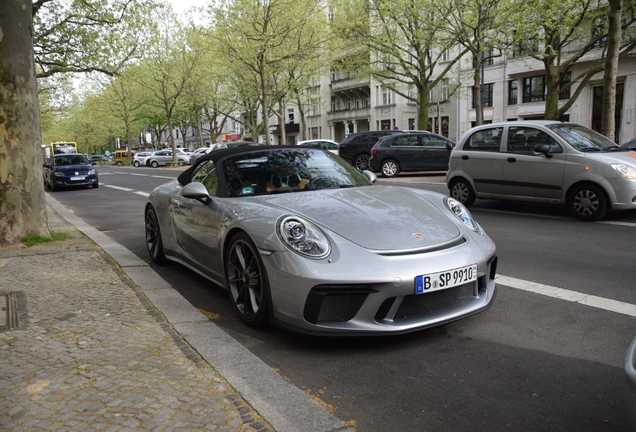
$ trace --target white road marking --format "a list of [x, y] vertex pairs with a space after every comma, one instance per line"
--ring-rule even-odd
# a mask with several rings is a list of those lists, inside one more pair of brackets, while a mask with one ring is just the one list
[[134, 189], [127, 188], [116, 186], [110, 185], [106, 185], [102, 184], [102, 186], [103, 186], [115, 189], [130, 192], [128, 191], [133, 191]]
[[621, 226], [636, 227], [636, 223], [632, 222], [628, 222], [610, 221], [602, 221], [598, 222], [595, 222], [601, 224], [614, 225]]
[[499, 275], [495, 278], [497, 283], [506, 286], [546, 296], [577, 303], [609, 311], [636, 317], [636, 305], [582, 293], [523, 280]]
[[145, 192], [139, 191], [137, 191], [133, 193], [147, 197], [151, 194]]
[[147, 177], [150, 175], [146, 174], [131, 173], [128, 175], [137, 176], [142, 176]]
[[157, 178], [161, 178], [173, 180], [176, 178], [172, 177], [160, 176], [153, 175], [149, 177]]

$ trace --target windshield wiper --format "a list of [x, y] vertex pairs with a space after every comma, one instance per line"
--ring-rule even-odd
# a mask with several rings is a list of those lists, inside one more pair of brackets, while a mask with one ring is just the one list
[[601, 151], [601, 149], [597, 147], [585, 147], [579, 150], [583, 152], [597, 151]]
[[614, 146], [616, 147], [610, 147], [606, 149], [606, 150], [610, 152], [623, 151], [628, 151], [628, 149], [618, 146]]
[[340, 187], [338, 188], [349, 188], [356, 187], [356, 185], [350, 184], [342, 184], [338, 186]]

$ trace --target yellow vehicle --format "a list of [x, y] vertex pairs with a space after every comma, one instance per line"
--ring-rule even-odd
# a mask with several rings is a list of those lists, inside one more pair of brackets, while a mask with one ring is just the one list
[[130, 150], [120, 149], [122, 150], [115, 150], [113, 154], [114, 154], [114, 160], [117, 165], [120, 166], [125, 163], [130, 163], [136, 151]]
[[41, 144], [44, 159], [47, 160], [54, 155], [61, 154], [78, 153], [77, 145], [76, 142], [51, 142], [50, 144]]

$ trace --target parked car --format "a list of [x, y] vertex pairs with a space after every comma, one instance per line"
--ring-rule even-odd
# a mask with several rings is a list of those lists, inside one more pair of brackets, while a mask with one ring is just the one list
[[307, 140], [298, 142], [298, 146], [307, 147], [318, 148], [329, 151], [335, 154], [338, 154], [338, 149], [339, 145], [336, 141], [324, 139], [316, 139], [314, 140]]
[[[155, 168], [159, 166], [172, 165], [174, 161], [173, 160], [173, 155], [172, 150], [163, 150], [152, 153], [146, 160], [146, 165]], [[177, 161], [178, 165], [184, 165], [188, 163], [188, 161], [185, 156], [177, 153]]]
[[388, 135], [401, 133], [400, 131], [394, 130], [385, 130], [381, 131], [360, 132], [349, 134], [339, 145], [338, 155], [361, 171], [369, 169], [369, 160], [371, 156], [371, 149], [380, 138]]
[[224, 144], [217, 143], [213, 144], [209, 144], [211, 145], [207, 147], [202, 147], [195, 150], [192, 154], [190, 158], [190, 162], [191, 164], [195, 164], [198, 159], [204, 155], [210, 153], [210, 152], [221, 148], [220, 146], [223, 146], [223, 148], [228, 148], [223, 145]]
[[581, 220], [592, 221], [602, 218], [609, 209], [619, 210], [636, 209], [636, 159], [634, 154], [598, 133], [579, 125], [554, 121], [520, 121], [485, 125], [469, 130], [452, 152], [446, 180], [451, 196], [469, 207], [477, 198], [500, 199], [567, 205], [574, 216]]
[[92, 155], [88, 158], [89, 162], [101, 163], [108, 162], [111, 160], [106, 156], [102, 155], [101, 155]]
[[190, 164], [190, 158], [192, 153], [189, 150], [180, 148], [176, 148], [176, 152], [178, 156], [182, 156], [186, 161], [187, 164]]
[[454, 145], [452, 141], [440, 135], [425, 132], [417, 133], [391, 134], [381, 138], [373, 147], [371, 151], [370, 168], [373, 172], [379, 172], [385, 177], [393, 177], [401, 172], [414, 171], [447, 171], [450, 155]]
[[361, 173], [344, 161], [321, 150], [294, 146], [245, 146], [211, 152], [181, 174], [178, 178], [155, 189], [149, 197], [145, 210], [145, 236], [150, 259], [159, 264], [171, 260], [181, 263], [227, 289], [234, 309], [244, 324], [257, 327], [273, 322], [285, 328], [325, 335], [405, 333], [448, 323], [488, 309], [495, 299], [496, 246], [462, 204], [452, 198], [427, 190], [374, 184], [376, 176], [369, 171]]
[[636, 151], [636, 138], [632, 138], [632, 139], [621, 145], [621, 147], [626, 148], [626, 149]]
[[114, 159], [115, 163], [119, 166], [123, 165], [125, 163], [129, 163], [132, 159], [136, 153], [136, 151], [131, 150], [131, 151], [121, 149], [123, 150], [118, 150], [114, 151]]
[[147, 165], [146, 164], [146, 160], [152, 155], [152, 152], [138, 152], [133, 156], [132, 165], [136, 167], [143, 166]]
[[45, 189], [57, 190], [70, 187], [87, 186], [95, 188], [99, 187], [98, 175], [93, 166], [96, 162], [91, 162], [82, 154], [59, 154], [51, 157], [49, 161], [43, 165], [43, 172]]

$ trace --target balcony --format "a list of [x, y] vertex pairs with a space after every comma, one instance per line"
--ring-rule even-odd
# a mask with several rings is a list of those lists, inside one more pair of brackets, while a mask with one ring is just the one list
[[370, 83], [370, 79], [368, 78], [348, 78], [337, 80], [331, 82], [331, 91], [340, 91], [348, 89], [356, 88], [361, 87], [369, 87]]
[[371, 115], [371, 108], [360, 108], [362, 109], [357, 109], [337, 111], [332, 111], [328, 113], [328, 121], [340, 121], [349, 120], [360, 119], [364, 118], [369, 119]]

